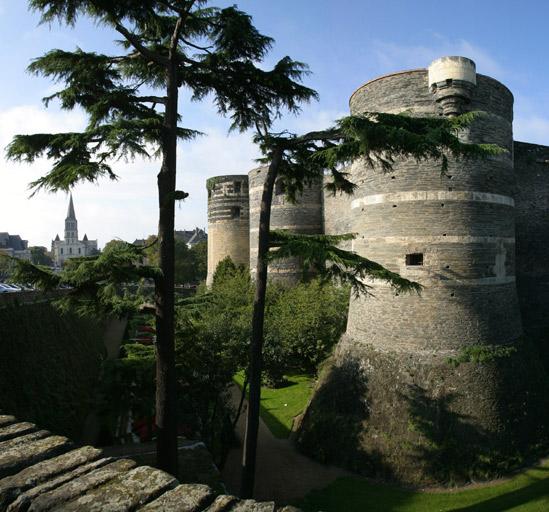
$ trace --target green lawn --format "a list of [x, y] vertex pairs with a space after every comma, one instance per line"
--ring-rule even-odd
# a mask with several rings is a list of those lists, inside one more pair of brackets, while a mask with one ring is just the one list
[[497, 512], [505, 511], [522, 512], [549, 512], [549, 461], [541, 465], [523, 472], [507, 481], [498, 484], [454, 492], [431, 493], [427, 492], [414, 492], [387, 485], [372, 483], [361, 479], [347, 478], [340, 479], [324, 489], [312, 492], [298, 505], [306, 512], [320, 511], [327, 512]]
[[[274, 389], [262, 387], [261, 396], [261, 417], [273, 435], [278, 438], [288, 438], [290, 434], [293, 420], [293, 418], [301, 413], [304, 409], [311, 395], [313, 380], [310, 375], [297, 374], [299, 375], [286, 375], [285, 377], [289, 384], [283, 388]], [[241, 388], [243, 384], [243, 373], [238, 373], [234, 378], [235, 381]]]

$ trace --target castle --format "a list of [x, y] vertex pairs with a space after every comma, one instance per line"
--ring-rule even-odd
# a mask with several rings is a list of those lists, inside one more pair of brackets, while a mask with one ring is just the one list
[[98, 248], [97, 240], [88, 240], [86, 233], [81, 241], [78, 238], [78, 223], [75, 214], [73, 199], [71, 193], [68, 209], [67, 216], [65, 220], [65, 225], [64, 240], [60, 240], [58, 233], [52, 243], [52, 254], [56, 266], [61, 267], [67, 259], [89, 256], [95, 254]]
[[[462, 132], [464, 142], [497, 144], [508, 152], [481, 161], [450, 159], [448, 173], [440, 174], [440, 162], [399, 159], [390, 175], [356, 160], [347, 170], [357, 189], [352, 196], [326, 194], [322, 182], [307, 188], [298, 204], [287, 203], [280, 187], [275, 187], [270, 227], [302, 233], [359, 234], [349, 248], [424, 286], [421, 295], [396, 295], [386, 284], [374, 281], [373, 297], [350, 297], [348, 327], [321, 379], [301, 423], [297, 441], [303, 450], [324, 461], [339, 464], [364, 473], [412, 483], [465, 479], [489, 474], [495, 467], [509, 467], [545, 437], [545, 377], [536, 349], [549, 363], [549, 315], [545, 314], [549, 298], [549, 147], [513, 141], [513, 96], [507, 87], [493, 78], [477, 73], [474, 61], [463, 57], [442, 57], [427, 68], [393, 73], [370, 81], [358, 88], [350, 98], [350, 113], [376, 112], [407, 113], [420, 116], [452, 116], [472, 110], [485, 113]], [[246, 175], [221, 176], [208, 180], [208, 282], [218, 262], [226, 256], [255, 268], [259, 206], [265, 170], [259, 167]], [[300, 272], [296, 261], [288, 261], [270, 269], [271, 276], [293, 281]], [[538, 343], [535, 350], [525, 339]]]

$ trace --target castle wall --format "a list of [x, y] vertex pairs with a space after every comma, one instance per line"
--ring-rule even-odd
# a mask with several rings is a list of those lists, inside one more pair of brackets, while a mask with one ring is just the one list
[[[280, 187], [275, 184], [273, 195], [270, 226], [272, 230], [287, 230], [295, 233], [306, 234], [319, 234], [323, 232], [322, 202], [322, 183], [320, 182], [309, 185], [305, 185], [303, 193], [294, 204], [288, 201]], [[257, 263], [257, 252], [260, 208], [263, 186], [266, 175], [266, 167], [260, 167], [249, 172], [250, 194], [250, 268], [253, 273]], [[269, 276], [283, 281], [294, 282], [298, 280], [302, 274], [298, 260], [290, 258], [269, 265]]]
[[[441, 174], [441, 162], [398, 159], [389, 174], [358, 159], [349, 167], [350, 179], [358, 186], [351, 198], [324, 198], [326, 233], [354, 232], [358, 234], [351, 249], [424, 286], [421, 294], [397, 294], [385, 283], [372, 282], [372, 296], [351, 297], [347, 331], [326, 368], [303, 420], [298, 443], [310, 455], [368, 474], [414, 483], [472, 478], [485, 460], [484, 477], [499, 463], [507, 463], [544, 435], [539, 414], [542, 408], [544, 383], [539, 365], [521, 339], [522, 331], [516, 288], [515, 253], [515, 179], [512, 148], [513, 96], [505, 86], [490, 77], [472, 73], [475, 64], [466, 58], [442, 58], [436, 71], [420, 70], [398, 73], [370, 81], [355, 92], [349, 101], [352, 115], [368, 112], [411, 113], [422, 116], [454, 115], [467, 110], [484, 113], [459, 134], [465, 142], [498, 144], [509, 152], [482, 160], [450, 159], [448, 172]], [[487, 358], [482, 365], [471, 354], [485, 347]], [[472, 456], [465, 456], [457, 447], [467, 445]]]
[[208, 179], [207, 183], [208, 193], [208, 263], [207, 284], [211, 285], [214, 273], [219, 262], [228, 256], [237, 264], [247, 266], [249, 262], [249, 232], [250, 228], [249, 207], [248, 176], [244, 175], [225, 175]]
[[538, 344], [547, 368], [549, 368], [549, 315], [546, 308], [549, 303], [549, 258], [547, 254], [549, 247], [549, 147], [519, 142], [514, 142], [515, 171], [517, 182], [516, 204], [517, 268], [517, 285], [525, 333]]

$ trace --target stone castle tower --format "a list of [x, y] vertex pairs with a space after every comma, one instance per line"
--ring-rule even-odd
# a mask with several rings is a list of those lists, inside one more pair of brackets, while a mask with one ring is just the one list
[[248, 175], [225, 175], [208, 179], [207, 183], [208, 195], [208, 261], [207, 284], [211, 285], [217, 264], [229, 255], [235, 264], [249, 265], [249, 240], [250, 232]]
[[81, 241], [78, 238], [78, 223], [76, 218], [72, 194], [71, 193], [67, 214], [65, 221], [64, 240], [60, 240], [59, 235], [52, 241], [52, 252], [56, 266], [62, 266], [65, 260], [78, 257], [90, 256], [97, 252], [97, 240], [88, 240], [86, 233]]
[[[274, 188], [272, 204], [270, 225], [272, 230], [286, 230], [302, 234], [317, 234], [323, 232], [322, 213], [322, 183], [320, 182], [305, 186], [299, 201], [295, 204], [288, 202], [281, 181], [277, 181]], [[266, 176], [266, 167], [260, 167], [249, 172], [250, 194], [250, 257], [249, 263], [252, 274], [255, 270], [257, 262], [258, 230], [261, 199], [263, 187]], [[298, 262], [293, 258], [274, 263], [269, 266], [269, 274], [279, 280], [292, 283], [298, 280], [302, 273]]]
[[[498, 144], [508, 152], [485, 160], [450, 160], [448, 172], [441, 175], [440, 162], [399, 160], [389, 175], [357, 161], [347, 170], [358, 187], [353, 197], [323, 195], [321, 187], [307, 192], [298, 204], [284, 204], [283, 197], [274, 196], [272, 227], [307, 233], [358, 233], [350, 248], [425, 286], [421, 295], [396, 295], [384, 283], [374, 282], [374, 297], [351, 297], [347, 329], [319, 383], [302, 423], [298, 440], [301, 447], [315, 457], [365, 473], [415, 483], [472, 477], [524, 453], [543, 436], [542, 369], [524, 341], [520, 305], [527, 333], [541, 343], [540, 333], [549, 331], [549, 320], [533, 297], [548, 297], [549, 263], [544, 253], [549, 241], [548, 201], [549, 178], [540, 171], [549, 158], [549, 148], [512, 141], [513, 94], [497, 80], [477, 73], [474, 62], [464, 57], [444, 57], [433, 62], [428, 68], [396, 73], [367, 82], [352, 95], [349, 106], [352, 114], [375, 111], [430, 116], [451, 116], [470, 111], [483, 112], [461, 135], [468, 142]], [[254, 230], [257, 238], [257, 207], [262, 185], [261, 169], [250, 172], [250, 262], [254, 264]], [[273, 277], [298, 275], [297, 261], [270, 270]], [[517, 247], [515, 222], [522, 227]]]

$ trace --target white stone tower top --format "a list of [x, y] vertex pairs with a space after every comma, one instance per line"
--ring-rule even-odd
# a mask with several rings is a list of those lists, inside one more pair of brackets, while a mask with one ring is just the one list
[[448, 80], [457, 80], [470, 83], [476, 86], [476, 67], [475, 62], [468, 58], [459, 56], [446, 56], [435, 60], [431, 63], [428, 69], [429, 86]]
[[432, 62], [428, 69], [428, 77], [429, 87], [435, 98], [435, 100], [441, 107], [443, 115], [451, 117], [461, 114], [467, 111], [473, 92], [477, 85], [476, 74], [476, 65], [472, 60], [465, 57], [455, 56], [449, 56], [440, 58]]

